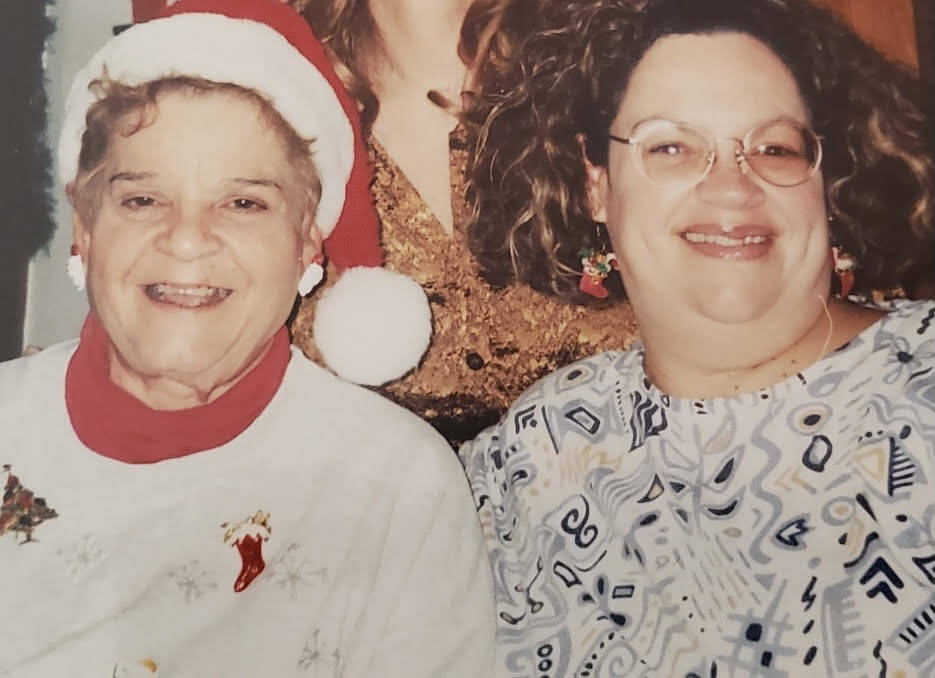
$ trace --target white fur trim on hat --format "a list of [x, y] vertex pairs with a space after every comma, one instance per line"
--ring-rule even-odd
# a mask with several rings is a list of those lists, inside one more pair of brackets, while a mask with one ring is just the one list
[[347, 181], [354, 161], [354, 143], [352, 127], [333, 89], [314, 65], [273, 28], [260, 22], [205, 13], [189, 13], [155, 20], [133, 26], [109, 41], [76, 76], [66, 102], [64, 120], [58, 148], [58, 170], [62, 182], [67, 185], [76, 177], [82, 136], [86, 127], [86, 113], [97, 97], [88, 89], [90, 83], [106, 74], [110, 79], [132, 86], [171, 76], [185, 76], [238, 85], [255, 91], [266, 97], [279, 113], [303, 138], [312, 140], [312, 156], [323, 187], [315, 223], [324, 237], [330, 235], [342, 211]]
[[334, 285], [325, 291], [317, 305], [313, 327], [315, 342], [326, 363], [341, 377], [361, 384], [377, 386], [402, 376], [417, 365], [428, 346], [432, 330], [430, 309], [424, 291], [413, 279], [381, 268], [355, 267], [345, 271]]

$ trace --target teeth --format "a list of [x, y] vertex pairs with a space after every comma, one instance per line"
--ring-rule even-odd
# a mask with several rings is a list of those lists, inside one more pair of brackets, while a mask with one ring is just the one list
[[195, 285], [185, 286], [161, 283], [146, 286], [146, 294], [156, 300], [192, 307], [215, 303], [224, 299], [231, 293], [230, 289], [216, 287], [204, 285]]
[[171, 294], [176, 295], [207, 296], [219, 289], [208, 286], [190, 286], [184, 287], [167, 284], [158, 284], [153, 286], [156, 294], [161, 295]]
[[685, 239], [693, 243], [704, 243], [715, 244], [727, 247], [739, 247], [744, 245], [759, 244], [766, 241], [766, 236], [747, 236], [743, 238], [734, 238], [719, 234], [705, 234], [690, 232], [684, 233]]

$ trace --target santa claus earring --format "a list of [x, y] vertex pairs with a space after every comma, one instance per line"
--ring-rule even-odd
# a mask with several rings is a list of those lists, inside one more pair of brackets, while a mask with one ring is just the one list
[[76, 288], [79, 292], [84, 290], [86, 285], [86, 274], [83, 262], [78, 252], [77, 246], [73, 244], [71, 247], [71, 253], [67, 262], [66, 268], [68, 276]]
[[324, 270], [323, 266], [324, 260], [323, 254], [319, 253], [314, 258], [311, 263], [304, 272], [298, 284], [298, 292], [300, 296], [306, 296], [321, 282], [324, 276]]

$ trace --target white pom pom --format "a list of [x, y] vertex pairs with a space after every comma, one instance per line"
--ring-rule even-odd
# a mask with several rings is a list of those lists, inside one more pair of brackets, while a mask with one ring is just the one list
[[413, 279], [400, 274], [378, 267], [356, 267], [345, 271], [335, 285], [325, 291], [317, 305], [313, 327], [315, 342], [327, 364], [342, 378], [361, 384], [377, 386], [400, 377], [417, 365], [428, 346], [432, 330], [430, 309], [424, 291]]

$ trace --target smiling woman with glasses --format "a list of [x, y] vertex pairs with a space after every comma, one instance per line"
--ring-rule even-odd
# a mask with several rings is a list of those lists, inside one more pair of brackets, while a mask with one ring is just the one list
[[522, 395], [500, 423], [460, 449], [486, 534], [495, 579], [500, 673], [511, 676], [798, 676], [935, 675], [933, 596], [935, 573], [935, 302], [898, 300], [884, 310], [865, 303], [869, 292], [895, 286], [931, 263], [934, 182], [926, 116], [915, 76], [873, 51], [827, 12], [804, 0], [547, 0], [536, 4], [542, 23], [532, 32], [513, 34], [481, 70], [488, 87], [473, 95], [479, 147], [473, 178], [475, 251], [492, 279], [520, 279], [546, 292], [573, 298], [580, 259], [599, 261], [609, 289], [630, 299], [643, 342], [633, 350], [604, 353], [554, 372]]

